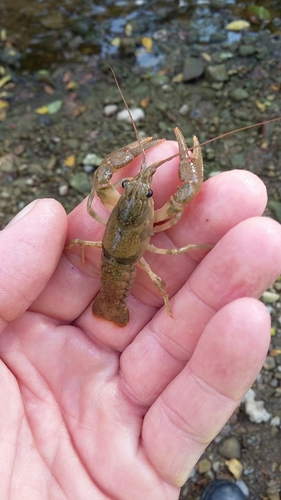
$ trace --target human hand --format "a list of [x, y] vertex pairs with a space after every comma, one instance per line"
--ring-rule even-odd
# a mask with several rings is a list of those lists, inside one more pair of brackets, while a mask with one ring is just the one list
[[[92, 316], [91, 303], [99, 288], [99, 250], [85, 249], [87, 265], [82, 265], [80, 256], [72, 252], [63, 253], [65, 242], [77, 237], [92, 240], [100, 240], [103, 228], [87, 214], [85, 201], [67, 217], [61, 205], [53, 200], [38, 200], [24, 209], [0, 235], [1, 261], [0, 309], [2, 334], [0, 338], [1, 408], [0, 447], [1, 499], [65, 499], [69, 500], [100, 499], [177, 499], [180, 488], [205, 448], [220, 430], [258, 374], [268, 349], [270, 320], [266, 308], [256, 298], [277, 278], [281, 268], [281, 232], [279, 224], [267, 218], [261, 218], [266, 202], [265, 188], [261, 181], [249, 172], [237, 171], [214, 177], [204, 184], [199, 194], [186, 209], [181, 221], [166, 233], [159, 233], [152, 242], [159, 247], [183, 246], [188, 243], [217, 243], [211, 251], [197, 250], [176, 256], [148, 254], [147, 259], [153, 270], [165, 280], [171, 300], [173, 319], [167, 316], [160, 296], [147, 276], [139, 270], [128, 304], [131, 315], [130, 323], [122, 329]], [[177, 183], [176, 166], [164, 165], [155, 187], [156, 203], [163, 203]], [[173, 154], [168, 143], [160, 147], [163, 157]], [[147, 152], [148, 161], [154, 161], [158, 148]], [[173, 169], [174, 181], [170, 180]]]

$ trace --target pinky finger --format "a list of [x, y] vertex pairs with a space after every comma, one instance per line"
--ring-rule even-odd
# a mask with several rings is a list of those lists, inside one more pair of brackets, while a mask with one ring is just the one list
[[225, 424], [259, 373], [268, 349], [270, 337], [270, 318], [265, 306], [254, 298], [242, 298], [234, 301], [224, 307], [213, 317], [203, 333], [190, 361], [178, 376], [170, 383], [147, 413], [143, 425], [142, 443], [149, 460], [155, 467], [160, 477], [178, 487], [182, 485], [204, 450]]

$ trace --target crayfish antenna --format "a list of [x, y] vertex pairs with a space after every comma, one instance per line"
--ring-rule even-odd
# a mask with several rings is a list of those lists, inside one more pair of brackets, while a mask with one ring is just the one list
[[125, 106], [127, 110], [134, 130], [137, 140], [138, 141], [141, 148], [142, 161], [141, 170], [143, 170], [148, 167], [147, 166], [147, 162], [146, 160], [144, 148], [137, 128], [133, 118], [129, 107], [123, 94], [119, 84], [115, 73], [112, 67], [110, 66], [109, 66], [114, 78], [116, 85], [121, 96]]

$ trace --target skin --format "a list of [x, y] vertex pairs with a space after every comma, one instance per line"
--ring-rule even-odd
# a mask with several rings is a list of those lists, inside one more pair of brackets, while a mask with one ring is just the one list
[[[179, 224], [154, 238], [153, 244], [163, 247], [183, 246], [188, 243], [215, 243], [213, 250], [198, 250], [175, 256], [147, 254], [147, 259], [153, 270], [166, 281], [174, 318], [167, 316], [160, 296], [146, 274], [139, 269], [129, 302], [131, 321], [123, 330], [91, 315], [91, 302], [99, 288], [98, 266], [100, 250], [85, 248], [87, 266], [82, 266], [79, 250], [64, 253], [65, 244], [74, 238], [101, 240], [103, 228], [87, 214], [85, 201], [67, 217], [61, 205], [53, 200], [37, 200], [24, 209], [1, 233], [0, 326], [1, 425], [0, 430], [0, 500], [43, 500], [126, 499], [173, 500], [178, 498], [179, 490], [205, 448], [221, 429], [257, 376], [267, 352], [270, 338], [270, 317], [264, 305], [256, 299], [271, 284], [281, 271], [281, 232], [279, 224], [270, 219], [260, 217], [266, 205], [266, 189], [257, 177], [247, 171], [232, 171], [212, 178], [204, 184], [199, 194], [188, 206]], [[175, 159], [173, 164], [165, 165], [154, 186], [156, 205], [164, 202], [177, 184], [177, 168]], [[168, 143], [147, 153], [149, 162], [175, 153], [176, 144]]]

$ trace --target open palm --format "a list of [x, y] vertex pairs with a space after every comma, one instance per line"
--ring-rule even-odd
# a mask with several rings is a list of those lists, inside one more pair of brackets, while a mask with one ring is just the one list
[[[99, 287], [99, 250], [86, 248], [87, 265], [83, 266], [78, 252], [64, 252], [65, 242], [77, 237], [92, 240], [100, 240], [103, 228], [86, 213], [85, 201], [67, 217], [61, 205], [53, 200], [38, 200], [25, 209], [1, 232], [0, 297], [1, 324], [0, 351], [1, 361], [0, 494], [1, 500], [39, 500], [129, 499], [170, 500], [178, 498], [179, 489], [207, 445], [220, 430], [258, 374], [268, 347], [270, 320], [266, 309], [257, 299], [281, 271], [281, 233], [279, 225], [272, 220], [260, 217], [266, 204], [265, 188], [259, 179], [246, 171], [224, 173], [204, 183], [201, 192], [188, 206], [180, 223], [154, 239], [153, 244], [163, 247], [177, 247], [192, 243], [217, 244], [212, 250], [197, 250], [177, 256], [148, 255], [147, 259], [153, 270], [165, 280], [171, 301], [173, 319], [167, 316], [160, 297], [147, 276], [139, 270], [128, 305], [132, 316], [129, 324], [122, 329], [91, 315], [91, 302]], [[160, 187], [159, 203], [167, 199], [169, 189], [177, 184], [176, 159], [174, 164], [166, 165], [157, 182]], [[174, 146], [168, 143], [161, 149], [163, 157], [173, 154]], [[154, 162], [158, 147], [148, 153], [149, 160]], [[164, 180], [173, 170], [174, 182]]]

